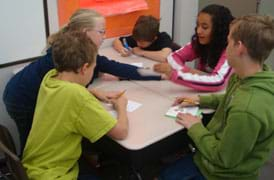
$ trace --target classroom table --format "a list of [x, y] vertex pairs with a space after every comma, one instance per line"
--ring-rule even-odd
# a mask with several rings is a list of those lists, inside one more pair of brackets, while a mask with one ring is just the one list
[[[159, 81], [120, 81], [116, 79], [112, 80], [104, 80], [99, 78], [90, 86], [99, 89], [111, 91], [121, 91], [126, 89], [126, 95], [128, 100], [132, 100], [142, 104], [143, 105], [133, 112], [128, 112], [129, 126], [129, 132], [128, 137], [124, 140], [113, 140], [107, 137], [105, 137], [96, 144], [101, 147], [101, 150], [111, 154], [121, 160], [130, 164], [137, 175], [140, 180], [141, 178], [142, 174], [139, 174], [144, 164], [158, 159], [170, 153], [174, 153], [179, 149], [187, 146], [188, 140], [186, 132], [182, 126], [175, 122], [175, 119], [165, 116], [165, 114], [174, 101], [176, 96], [185, 95], [191, 95], [199, 93], [187, 87], [173, 83], [167, 80]], [[99, 50], [100, 54], [124, 63], [143, 63], [144, 66], [152, 68], [156, 62], [142, 57], [122, 57], [110, 47]]]

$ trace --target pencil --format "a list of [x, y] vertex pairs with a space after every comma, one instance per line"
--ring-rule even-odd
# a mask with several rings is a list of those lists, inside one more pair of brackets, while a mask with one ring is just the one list
[[183, 102], [189, 103], [195, 105], [199, 105], [199, 103], [193, 100], [184, 98], [180, 104], [185, 103]]
[[118, 94], [116, 98], [117, 99], [121, 97], [126, 91], [127, 90], [124, 90]]
[[122, 39], [123, 43], [123, 44], [126, 49], [130, 50], [130, 48], [126, 40], [126, 38], [124, 38]]

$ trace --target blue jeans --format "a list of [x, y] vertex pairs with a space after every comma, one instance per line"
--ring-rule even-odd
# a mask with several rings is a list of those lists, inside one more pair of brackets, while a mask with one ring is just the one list
[[22, 153], [32, 124], [34, 112], [34, 108], [30, 107], [22, 106], [24, 105], [18, 105], [21, 103], [16, 103], [14, 99], [9, 99], [5, 91], [3, 95], [3, 100], [6, 107], [6, 109], [9, 115], [15, 122], [19, 132], [20, 142], [21, 151], [20, 152], [20, 156]]
[[187, 155], [182, 158], [178, 160], [173, 164], [160, 173], [159, 180], [205, 180], [205, 179], [197, 167], [194, 163], [193, 159], [193, 155]]

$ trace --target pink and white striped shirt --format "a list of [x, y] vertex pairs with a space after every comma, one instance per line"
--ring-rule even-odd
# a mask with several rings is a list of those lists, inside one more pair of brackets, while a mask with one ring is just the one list
[[[192, 47], [191, 43], [189, 43], [177, 51], [170, 54], [167, 58], [168, 63], [172, 66], [173, 69], [171, 75], [170, 80], [176, 83], [184, 85], [200, 91], [218, 91], [224, 89], [229, 78], [232, 72], [232, 68], [228, 65], [225, 50], [222, 53], [217, 64], [213, 70], [209, 70], [208, 66], [202, 63], [201, 59], [197, 57], [197, 56]], [[188, 68], [185, 63], [188, 62], [198, 60], [197, 69], [204, 72], [209, 73], [205, 75], [194, 74], [190, 73]]]

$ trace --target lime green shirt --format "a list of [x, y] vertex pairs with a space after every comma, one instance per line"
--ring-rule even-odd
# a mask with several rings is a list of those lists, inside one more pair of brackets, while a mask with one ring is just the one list
[[53, 78], [57, 74], [57, 70], [50, 70], [45, 76], [40, 87], [32, 126], [23, 154], [23, 164], [26, 169], [28, 175], [31, 180], [45, 180], [62, 179], [66, 180], [77, 179], [78, 175], [78, 164], [77, 162], [81, 154], [81, 143], [82, 137], [86, 137], [93, 143], [104, 135], [116, 124], [116, 120], [106, 111], [95, 97], [88, 92], [86, 88], [78, 84], [60, 80]]

